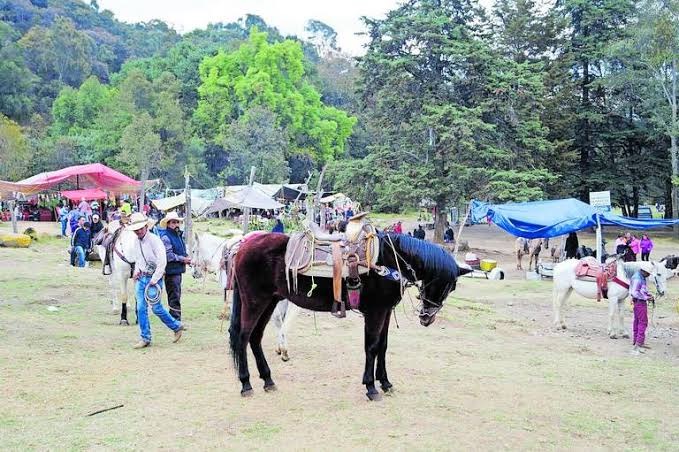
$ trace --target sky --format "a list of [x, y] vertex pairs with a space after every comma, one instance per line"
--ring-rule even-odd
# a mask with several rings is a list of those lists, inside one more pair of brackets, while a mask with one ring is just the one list
[[[355, 34], [365, 31], [360, 18], [364, 16], [375, 18], [383, 18], [387, 12], [399, 6], [401, 0], [97, 0], [101, 9], [110, 9], [119, 20], [126, 22], [145, 22], [154, 19], [163, 20], [182, 34], [197, 28], [203, 28], [210, 23], [222, 22], [227, 23], [236, 21], [248, 13], [261, 16], [268, 24], [276, 27], [285, 35], [305, 36], [304, 27], [309, 18], [319, 20], [331, 26], [338, 34], [338, 45], [346, 52], [352, 55], [360, 55], [364, 53], [362, 46], [367, 42], [366, 38]], [[481, 0], [481, 4], [490, 4], [491, 0]]]

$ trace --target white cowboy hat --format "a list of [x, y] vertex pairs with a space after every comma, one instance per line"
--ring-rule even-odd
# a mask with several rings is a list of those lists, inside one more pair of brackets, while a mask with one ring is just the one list
[[148, 225], [148, 219], [143, 213], [135, 212], [130, 216], [129, 223], [127, 226], [127, 228], [133, 231], [139, 230]]
[[649, 275], [653, 273], [653, 270], [654, 268], [652, 263], [647, 261], [642, 261], [639, 266], [640, 269], [649, 274]]
[[184, 218], [178, 216], [178, 215], [175, 211], [171, 211], [166, 214], [166, 215], [160, 222], [160, 227], [162, 228], [166, 228], [168, 222], [172, 220], [176, 220], [182, 222], [184, 221]]

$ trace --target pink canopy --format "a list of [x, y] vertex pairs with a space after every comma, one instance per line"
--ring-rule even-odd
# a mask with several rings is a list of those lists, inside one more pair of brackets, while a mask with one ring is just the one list
[[53, 187], [58, 184], [67, 182], [76, 183], [79, 188], [95, 188], [116, 193], [134, 193], [140, 189], [141, 183], [100, 163], [73, 166], [55, 171], [42, 173], [15, 183], [0, 181], [0, 191], [9, 192], [19, 192], [27, 195], [35, 194]]
[[83, 199], [89, 201], [93, 200], [106, 199], [108, 195], [103, 191], [97, 188], [92, 189], [74, 190], [65, 191], [61, 191], [61, 195], [66, 198], [72, 201], [77, 202]]

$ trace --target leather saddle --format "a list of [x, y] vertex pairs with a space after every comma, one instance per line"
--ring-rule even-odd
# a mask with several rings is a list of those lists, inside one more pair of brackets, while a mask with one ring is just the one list
[[597, 301], [600, 301], [602, 297], [607, 299], [608, 282], [617, 279], [617, 262], [613, 261], [605, 264], [600, 264], [596, 258], [590, 256], [580, 259], [575, 269], [575, 273], [577, 278], [582, 280], [595, 281], [597, 285]]
[[334, 303], [332, 309], [332, 314], [339, 318], [346, 317], [345, 303], [341, 296], [342, 281], [346, 280], [351, 308], [358, 308], [360, 301], [360, 275], [368, 273], [377, 262], [379, 251], [379, 243], [374, 226], [365, 218], [366, 212], [352, 217], [347, 224], [345, 233], [327, 233], [314, 223], [310, 223], [304, 232], [291, 234], [287, 247], [285, 256], [287, 289], [297, 293], [297, 278], [299, 274], [311, 277], [332, 278]]

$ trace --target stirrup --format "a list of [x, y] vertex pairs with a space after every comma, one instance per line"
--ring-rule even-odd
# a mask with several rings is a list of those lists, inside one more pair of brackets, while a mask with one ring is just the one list
[[332, 315], [337, 318], [345, 318], [346, 316], [346, 308], [344, 300], [340, 300], [342, 301], [333, 301], [331, 312]]

